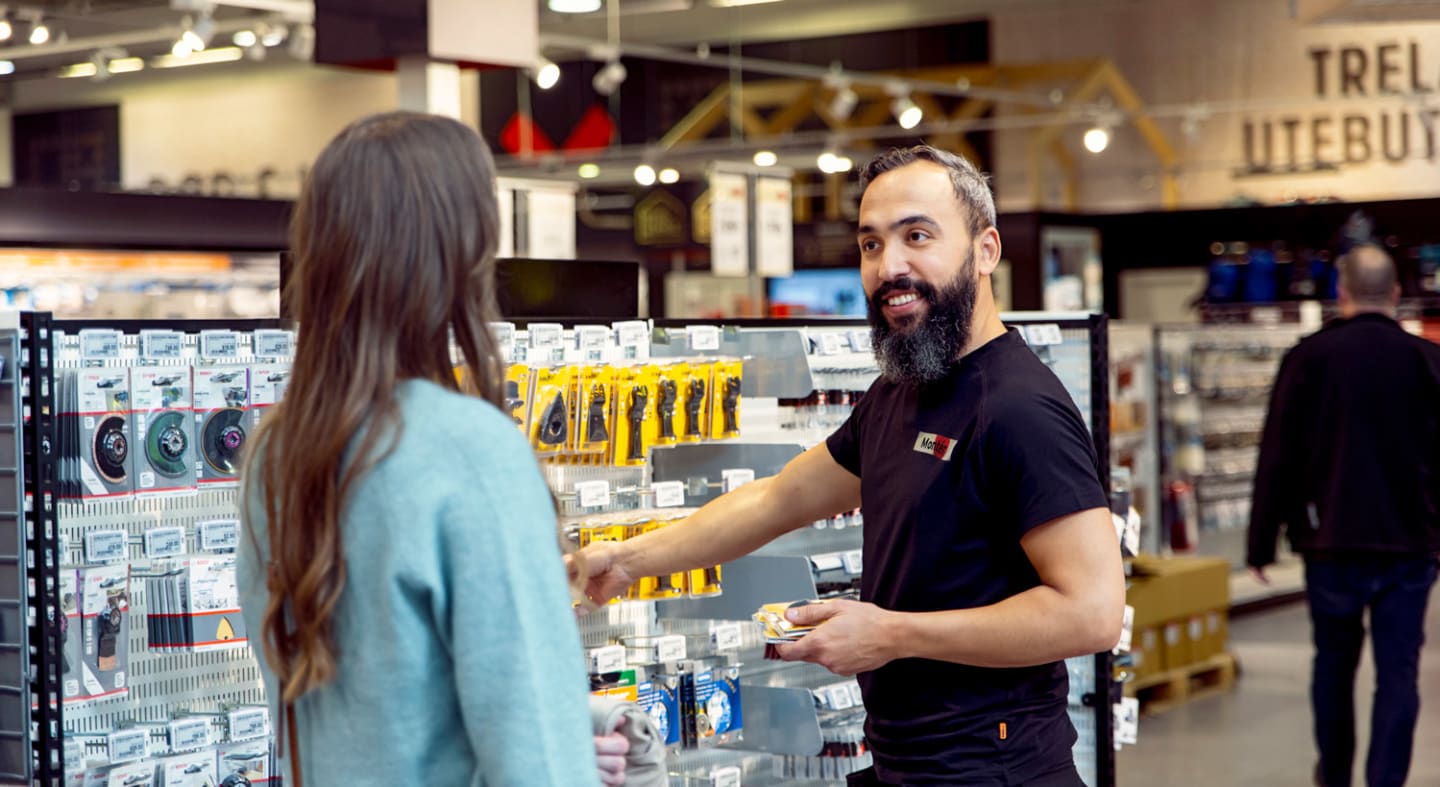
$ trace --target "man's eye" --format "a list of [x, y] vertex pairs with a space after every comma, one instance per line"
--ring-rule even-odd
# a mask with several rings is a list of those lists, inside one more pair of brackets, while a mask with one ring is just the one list
[[912, 230], [909, 234], [909, 240], [913, 242], [923, 241], [929, 238], [928, 233], [920, 230]]
[[868, 252], [873, 251], [878, 248], [879, 243], [871, 239], [868, 239], [861, 242], [860, 247], [862, 251]]

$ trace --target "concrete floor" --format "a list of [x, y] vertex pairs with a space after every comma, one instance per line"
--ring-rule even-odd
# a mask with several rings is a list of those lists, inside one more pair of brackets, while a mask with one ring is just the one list
[[[1315, 761], [1308, 693], [1311, 652], [1308, 612], [1303, 602], [1244, 616], [1231, 622], [1231, 651], [1239, 661], [1241, 673], [1233, 693], [1198, 700], [1157, 715], [1142, 716], [1138, 746], [1124, 748], [1117, 758], [1118, 787], [1149, 787], [1153, 785], [1214, 785], [1228, 787], [1309, 787]], [[1427, 646], [1422, 656], [1420, 685], [1422, 705], [1408, 785], [1440, 785], [1440, 601], [1432, 597], [1427, 620]], [[1364, 752], [1368, 742], [1373, 670], [1367, 647], [1357, 678], [1357, 754], [1355, 785], [1363, 785]]]

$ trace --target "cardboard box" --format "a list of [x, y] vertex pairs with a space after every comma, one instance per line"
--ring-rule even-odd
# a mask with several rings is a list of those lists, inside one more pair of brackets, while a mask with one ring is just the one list
[[1161, 646], [1160, 629], [1154, 625], [1136, 629], [1132, 642], [1131, 655], [1135, 680], [1142, 680], [1163, 670], [1163, 652]]
[[1228, 609], [1216, 609], [1208, 611], [1200, 616], [1203, 627], [1203, 635], [1200, 645], [1197, 649], [1197, 659], [1206, 659], [1226, 652], [1228, 636]]
[[1182, 669], [1194, 663], [1195, 659], [1194, 648], [1188, 635], [1187, 626], [1188, 621], [1183, 620], [1169, 621], [1162, 629], [1162, 647], [1164, 654], [1162, 661], [1164, 670], [1171, 670]]
[[1213, 610], [1228, 609], [1230, 565], [1226, 559], [1191, 557], [1158, 558], [1151, 556], [1138, 556], [1131, 561], [1132, 575], [1126, 601], [1135, 608], [1135, 627], [1161, 625]]

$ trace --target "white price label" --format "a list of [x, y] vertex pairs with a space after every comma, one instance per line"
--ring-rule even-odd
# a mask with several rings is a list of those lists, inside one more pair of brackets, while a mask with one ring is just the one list
[[581, 508], [591, 508], [607, 506], [611, 503], [611, 495], [610, 484], [606, 481], [601, 480], [595, 481], [578, 482], [575, 486], [575, 491]]
[[850, 708], [854, 706], [854, 701], [847, 683], [839, 685], [831, 686], [828, 691], [831, 707], [838, 710], [842, 710]]
[[840, 334], [829, 332], [819, 334], [819, 347], [822, 355], [837, 355], [841, 352], [842, 346], [842, 338]]
[[563, 326], [557, 323], [534, 323], [528, 326], [528, 336], [531, 348], [544, 349], [558, 347], [563, 345]]
[[99, 360], [118, 359], [120, 355], [121, 339], [122, 334], [119, 330], [103, 329], [86, 329], [79, 332], [81, 355], [84, 360]]
[[140, 332], [140, 353], [143, 358], [154, 360], [171, 360], [178, 359], [182, 356], [183, 336], [177, 331], [145, 330]]
[[488, 326], [499, 347], [502, 358], [508, 363], [515, 362], [516, 330], [515, 324], [508, 322], [495, 322], [488, 325]]
[[207, 718], [184, 718], [171, 721], [168, 725], [168, 738], [172, 751], [179, 752], [203, 748], [210, 744], [210, 724]]
[[108, 758], [111, 764], [120, 764], [145, 759], [149, 754], [149, 734], [147, 730], [142, 728], [128, 728], [110, 732], [107, 737], [107, 748]]
[[654, 646], [654, 659], [658, 662], [671, 662], [683, 660], [687, 657], [687, 649], [686, 638], [682, 635], [669, 635], [658, 638]]
[[217, 551], [232, 550], [238, 546], [238, 520], [217, 520], [198, 524], [201, 551]]
[[854, 707], [859, 707], [863, 705], [863, 694], [860, 686], [857, 681], [852, 681], [848, 687], [851, 694]]
[[711, 644], [717, 650], [732, 650], [740, 648], [742, 644], [742, 635], [740, 623], [722, 623], [711, 626]]
[[225, 330], [208, 330], [201, 332], [199, 340], [199, 354], [203, 359], [235, 358], [239, 352], [239, 337], [237, 332]]
[[294, 335], [291, 331], [283, 330], [257, 330], [254, 334], [254, 355], [262, 357], [287, 357], [294, 355]]
[[728, 766], [712, 770], [710, 774], [710, 787], [742, 787], [742, 772], [740, 768], [735, 766]]
[[1124, 744], [1133, 745], [1138, 743], [1139, 712], [1139, 698], [1123, 698], [1120, 702], [1115, 704], [1112, 708], [1114, 723], [1115, 742], [1117, 746]]
[[1127, 653], [1132, 649], [1133, 641], [1133, 631], [1135, 610], [1133, 606], [1126, 605], [1123, 612], [1121, 636], [1117, 645], [1113, 652], [1118, 655], [1119, 654]]
[[812, 555], [810, 559], [813, 568], [816, 573], [841, 570], [844, 566], [842, 553], [827, 553]]
[[846, 551], [843, 555], [843, 561], [846, 572], [852, 575], [861, 575], [863, 572], [863, 551], [858, 549]]
[[872, 337], [870, 331], [858, 330], [852, 330], [847, 334], [852, 351], [864, 353], [872, 351]]
[[728, 493], [742, 486], [755, 480], [755, 474], [753, 469], [747, 468], [738, 468], [736, 469], [728, 469], [722, 470], [722, 488], [723, 492]]
[[87, 562], [96, 563], [104, 563], [124, 560], [127, 556], [127, 548], [128, 536], [124, 530], [103, 530], [87, 533], [85, 537], [85, 554]]
[[1031, 346], [1047, 346], [1063, 344], [1064, 339], [1058, 324], [1037, 324], [1026, 327], [1024, 337]]
[[657, 482], [652, 485], [655, 500], [654, 505], [658, 508], [683, 507], [685, 503], [685, 484], [680, 481], [667, 481], [663, 482]]
[[595, 674], [604, 674], [622, 671], [627, 667], [626, 648], [620, 645], [612, 645], [589, 650], [590, 673]]
[[614, 323], [613, 327], [621, 353], [621, 359], [629, 361], [648, 361], [650, 357], [650, 327], [645, 321], [626, 321]]
[[185, 535], [183, 527], [162, 527], [145, 530], [143, 538], [145, 556], [150, 559], [156, 559], [174, 557], [184, 554], [185, 548]]
[[575, 327], [574, 332], [575, 347], [579, 350], [589, 353], [609, 345], [613, 335], [613, 330], [605, 326], [583, 325]]
[[256, 708], [246, 708], [230, 711], [228, 715], [229, 729], [229, 738], [233, 741], [240, 741], [264, 737], [270, 733], [268, 708], [258, 707]]
[[695, 325], [687, 327], [686, 331], [688, 347], [692, 350], [697, 351], [718, 350], [720, 347], [721, 331], [718, 326]]

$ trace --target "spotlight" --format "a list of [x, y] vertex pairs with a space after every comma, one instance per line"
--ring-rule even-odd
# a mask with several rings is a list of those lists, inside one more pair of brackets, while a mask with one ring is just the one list
[[244, 48], [252, 47], [257, 45], [259, 38], [256, 32], [252, 30], [242, 30], [235, 33], [232, 38], [233, 43], [237, 46]]
[[57, 75], [60, 78], [82, 78], [95, 77], [99, 70], [94, 62], [85, 62], [62, 67]]
[[186, 37], [184, 35], [173, 44], [171, 51], [172, 56], [176, 58], [186, 58], [192, 55], [194, 51]]
[[593, 179], [598, 177], [601, 173], [600, 167], [596, 164], [592, 163], [584, 163], [579, 166], [577, 170], [578, 176], [583, 179]]
[[627, 76], [627, 69], [617, 58], [610, 61], [597, 72], [592, 81], [592, 85], [596, 92], [607, 97], [617, 91]]
[[830, 115], [837, 120], [845, 120], [849, 118], [858, 103], [858, 96], [852, 88], [847, 85], [843, 85], [837, 89], [828, 106]]
[[754, 154], [753, 160], [756, 165], [762, 167], [771, 167], [778, 163], [778, 155], [772, 151], [762, 150]]
[[145, 68], [145, 62], [143, 58], [139, 57], [120, 57], [109, 61], [108, 68], [109, 73], [114, 74], [129, 73], [141, 71]]
[[1086, 149], [1091, 153], [1098, 154], [1106, 150], [1110, 141], [1110, 132], [1105, 128], [1097, 126], [1086, 131], [1083, 138], [1083, 143]]
[[51, 32], [49, 26], [42, 21], [37, 19], [32, 29], [28, 39], [30, 44], [35, 45], [42, 45], [50, 41], [51, 37]]
[[891, 105], [892, 112], [895, 116], [900, 127], [907, 130], [912, 129], [919, 125], [923, 118], [923, 110], [916, 105], [910, 97], [902, 96], [894, 99]]
[[659, 181], [663, 184], [674, 184], [678, 182], [679, 178], [679, 174], [676, 169], [667, 167], [660, 170], [658, 174]]
[[836, 174], [849, 171], [853, 166], [853, 161], [848, 157], [840, 155], [831, 150], [827, 150], [817, 157], [817, 165], [821, 172], [828, 174]]
[[7, 60], [0, 60], [0, 76], [10, 75], [15, 73], [15, 66], [13, 61]]
[[0, 42], [5, 42], [10, 40], [13, 36], [13, 26], [8, 18], [0, 18]]
[[548, 90], [554, 87], [558, 82], [561, 76], [561, 72], [558, 65], [542, 57], [535, 72], [534, 79], [538, 87], [543, 90]]
[[657, 174], [653, 167], [647, 164], [641, 164], [636, 167], [633, 172], [634, 179], [639, 185], [646, 186], [651, 186], [657, 181]]
[[574, 14], [591, 13], [599, 10], [602, 6], [601, 0], [548, 0], [548, 6], [551, 11], [558, 13]]
[[215, 21], [209, 12], [202, 14], [199, 20], [194, 22], [187, 16], [184, 22], [185, 29], [181, 37], [192, 53], [204, 51], [213, 38], [215, 31]]
[[291, 56], [297, 60], [310, 61], [313, 57], [316, 40], [316, 31], [312, 24], [301, 24], [296, 27], [289, 39], [288, 49]]
[[288, 28], [282, 24], [277, 24], [273, 25], [268, 25], [257, 31], [259, 34], [261, 42], [267, 47], [274, 47], [284, 43], [288, 36], [289, 32]]

